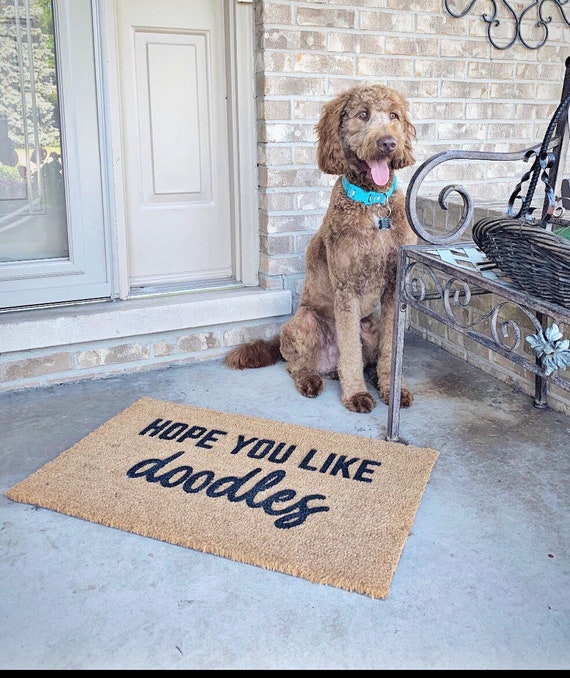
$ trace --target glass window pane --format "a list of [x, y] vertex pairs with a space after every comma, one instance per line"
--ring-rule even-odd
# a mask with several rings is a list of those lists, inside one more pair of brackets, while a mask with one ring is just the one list
[[68, 237], [63, 172], [52, 1], [48, 0], [0, 0], [0, 262], [15, 262], [68, 257]]

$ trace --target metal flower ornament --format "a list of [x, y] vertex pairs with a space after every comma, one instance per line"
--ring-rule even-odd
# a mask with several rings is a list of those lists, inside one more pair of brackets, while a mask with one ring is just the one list
[[566, 369], [570, 363], [570, 340], [564, 338], [557, 324], [553, 323], [548, 329], [535, 335], [529, 335], [526, 338], [540, 360], [545, 371], [545, 375], [548, 376], [554, 371], [560, 369]]

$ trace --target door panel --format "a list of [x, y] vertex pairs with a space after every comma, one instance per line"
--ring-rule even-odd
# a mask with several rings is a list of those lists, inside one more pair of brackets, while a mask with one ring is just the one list
[[122, 113], [121, 131], [124, 156], [127, 245], [130, 283], [132, 287], [233, 278], [230, 173], [226, 84], [223, 0], [161, 0], [116, 0], [116, 29], [118, 37], [119, 83]]

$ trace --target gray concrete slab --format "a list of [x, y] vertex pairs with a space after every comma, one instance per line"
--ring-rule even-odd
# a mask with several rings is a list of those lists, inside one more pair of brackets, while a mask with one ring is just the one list
[[371, 414], [352, 414], [340, 404], [338, 382], [328, 381], [323, 395], [309, 401], [298, 394], [283, 365], [235, 373], [217, 361], [0, 396], [1, 497], [0, 568], [2, 611], [0, 618], [0, 668], [10, 669], [570, 669], [570, 615], [569, 520], [570, 418], [558, 412], [533, 408], [530, 398], [412, 335], [406, 339], [405, 375], [417, 398], [402, 414], [401, 433], [411, 444], [432, 447], [440, 453], [385, 601], [149, 539], [8, 500], [2, 493], [139, 398], [146, 396], [370, 437], [385, 436], [387, 407], [380, 403]]

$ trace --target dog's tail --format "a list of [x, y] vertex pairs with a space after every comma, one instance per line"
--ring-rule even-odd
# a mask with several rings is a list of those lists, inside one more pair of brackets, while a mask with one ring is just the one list
[[280, 337], [277, 336], [269, 340], [258, 339], [238, 346], [230, 351], [226, 356], [224, 361], [225, 365], [233, 369], [260, 368], [276, 364], [282, 357], [280, 351]]

